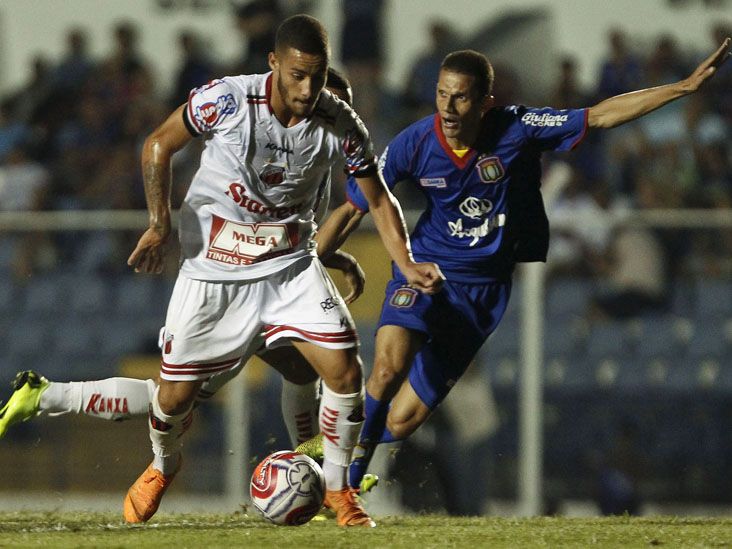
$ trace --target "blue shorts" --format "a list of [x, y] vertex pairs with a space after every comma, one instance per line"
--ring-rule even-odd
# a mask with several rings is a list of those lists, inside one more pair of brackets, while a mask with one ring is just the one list
[[423, 402], [432, 410], [442, 401], [465, 371], [487, 338], [497, 327], [505, 312], [511, 292], [511, 281], [470, 284], [446, 281], [442, 291], [435, 295], [427, 295], [407, 286], [406, 280], [398, 277], [391, 280], [386, 287], [386, 295], [378, 326], [394, 325], [422, 332], [428, 336], [426, 344], [420, 349], [413, 362], [409, 374], [410, 384]]

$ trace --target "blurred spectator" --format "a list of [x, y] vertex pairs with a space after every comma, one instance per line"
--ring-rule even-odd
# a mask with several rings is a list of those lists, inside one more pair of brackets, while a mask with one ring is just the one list
[[560, 60], [559, 67], [559, 78], [555, 85], [549, 105], [560, 109], [583, 108], [591, 105], [591, 96], [581, 89], [577, 76], [577, 62], [575, 58], [571, 56], [565, 56]]
[[597, 90], [598, 99], [603, 99], [637, 89], [642, 81], [641, 63], [637, 56], [630, 52], [627, 46], [626, 34], [621, 29], [612, 29], [607, 36], [610, 50], [608, 58], [602, 63], [599, 84]]
[[232, 74], [256, 74], [265, 73], [270, 70], [268, 63], [268, 53], [272, 51], [277, 27], [283, 18], [278, 0], [254, 0], [236, 8], [236, 23], [245, 41], [245, 51], [242, 55], [241, 60], [233, 69]]
[[[605, 264], [600, 266], [601, 274], [606, 274], [603, 286], [594, 299], [590, 319], [607, 318], [624, 319], [648, 312], [659, 311], [666, 306], [668, 299], [667, 255], [661, 240], [654, 230], [645, 227], [620, 225], [613, 236], [607, 253], [604, 258]], [[661, 194], [653, 179], [644, 175], [637, 181], [636, 206], [642, 209], [651, 209], [663, 207]]]
[[184, 30], [178, 36], [178, 43], [180, 48], [182, 61], [178, 70], [174, 87], [168, 106], [173, 109], [187, 101], [190, 91], [194, 88], [201, 86], [214, 78], [215, 74], [214, 65], [209, 59], [203, 43], [201, 37], [191, 30]]
[[4, 164], [0, 166], [0, 211], [26, 211], [42, 209], [44, 203], [45, 195], [48, 189], [50, 178], [47, 169], [32, 159], [24, 145], [19, 144], [10, 151]]
[[73, 28], [67, 33], [66, 38], [67, 50], [55, 69], [54, 86], [61, 91], [75, 91], [81, 88], [85, 83], [94, 67], [94, 63], [88, 53], [87, 42], [87, 37], [85, 31], [80, 28]]
[[430, 41], [427, 51], [421, 54], [411, 68], [404, 95], [407, 104], [413, 111], [413, 118], [417, 119], [432, 113], [435, 107], [435, 94], [440, 66], [443, 59], [450, 51], [458, 49], [456, 34], [448, 22], [436, 19], [430, 22], [428, 26], [428, 33]]
[[340, 36], [341, 57], [346, 72], [356, 93], [354, 104], [356, 110], [371, 128], [370, 122], [376, 122], [382, 85], [382, 75], [383, 55], [385, 36], [383, 30], [383, 0], [360, 0], [356, 2], [345, 1], [341, 3], [343, 18]]
[[657, 40], [655, 48], [646, 64], [646, 86], [658, 86], [678, 81], [687, 76], [690, 72], [690, 68], [684, 61], [684, 57], [678, 49], [678, 45], [674, 37], [665, 33]]
[[[47, 193], [49, 189], [50, 175], [44, 167], [30, 157], [24, 145], [18, 145], [11, 150], [4, 165], [0, 165], [0, 211], [31, 211], [43, 209], [46, 203]], [[45, 268], [55, 261], [55, 252], [48, 233], [30, 232], [7, 237], [13, 250], [11, 268], [17, 283], [23, 283], [39, 268]]]
[[17, 147], [30, 141], [31, 136], [31, 129], [22, 119], [17, 116], [15, 106], [13, 101], [9, 99], [5, 99], [0, 102], [0, 164], [4, 163], [10, 152]]

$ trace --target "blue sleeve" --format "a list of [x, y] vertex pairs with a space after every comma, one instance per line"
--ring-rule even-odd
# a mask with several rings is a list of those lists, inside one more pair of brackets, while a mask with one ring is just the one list
[[[397, 183], [409, 177], [413, 153], [411, 134], [407, 129], [395, 137], [380, 156], [378, 160], [378, 170], [389, 189], [393, 190]], [[368, 202], [361, 191], [354, 177], [350, 176], [347, 181], [346, 194], [347, 200], [362, 212], [369, 212]]]
[[526, 108], [522, 110], [519, 123], [528, 139], [538, 145], [541, 150], [567, 151], [576, 147], [583, 138], [587, 129], [587, 109], [581, 109], [559, 110], [545, 107], [546, 108]]

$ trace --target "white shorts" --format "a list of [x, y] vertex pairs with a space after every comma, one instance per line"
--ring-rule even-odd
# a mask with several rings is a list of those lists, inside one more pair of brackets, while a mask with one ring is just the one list
[[291, 339], [305, 340], [321, 347], [339, 349], [355, 347], [358, 341], [353, 321], [337, 289], [318, 259], [308, 256], [296, 262], [279, 272], [262, 279], [218, 282], [195, 280], [179, 274], [168, 308], [165, 327], [161, 335], [162, 358], [160, 378], [176, 381], [200, 380], [231, 369], [246, 361], [264, 345], [271, 347], [286, 344]]

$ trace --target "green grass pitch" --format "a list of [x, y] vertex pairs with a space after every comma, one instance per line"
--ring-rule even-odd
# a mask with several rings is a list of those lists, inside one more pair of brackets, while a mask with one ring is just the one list
[[643, 547], [732, 547], [732, 519], [659, 517], [649, 518], [547, 518], [515, 519], [482, 517], [466, 518], [429, 515], [380, 518], [376, 529], [341, 529], [332, 520], [315, 521], [300, 527], [275, 527], [256, 517], [241, 513], [225, 515], [191, 515], [161, 514], [145, 525], [126, 526], [119, 515], [109, 513], [11, 512], [0, 514], [0, 547], [40, 547], [169, 548], [200, 548], [211, 549], [220, 547], [277, 548], [370, 548], [439, 548], [610, 547], [626, 548]]

